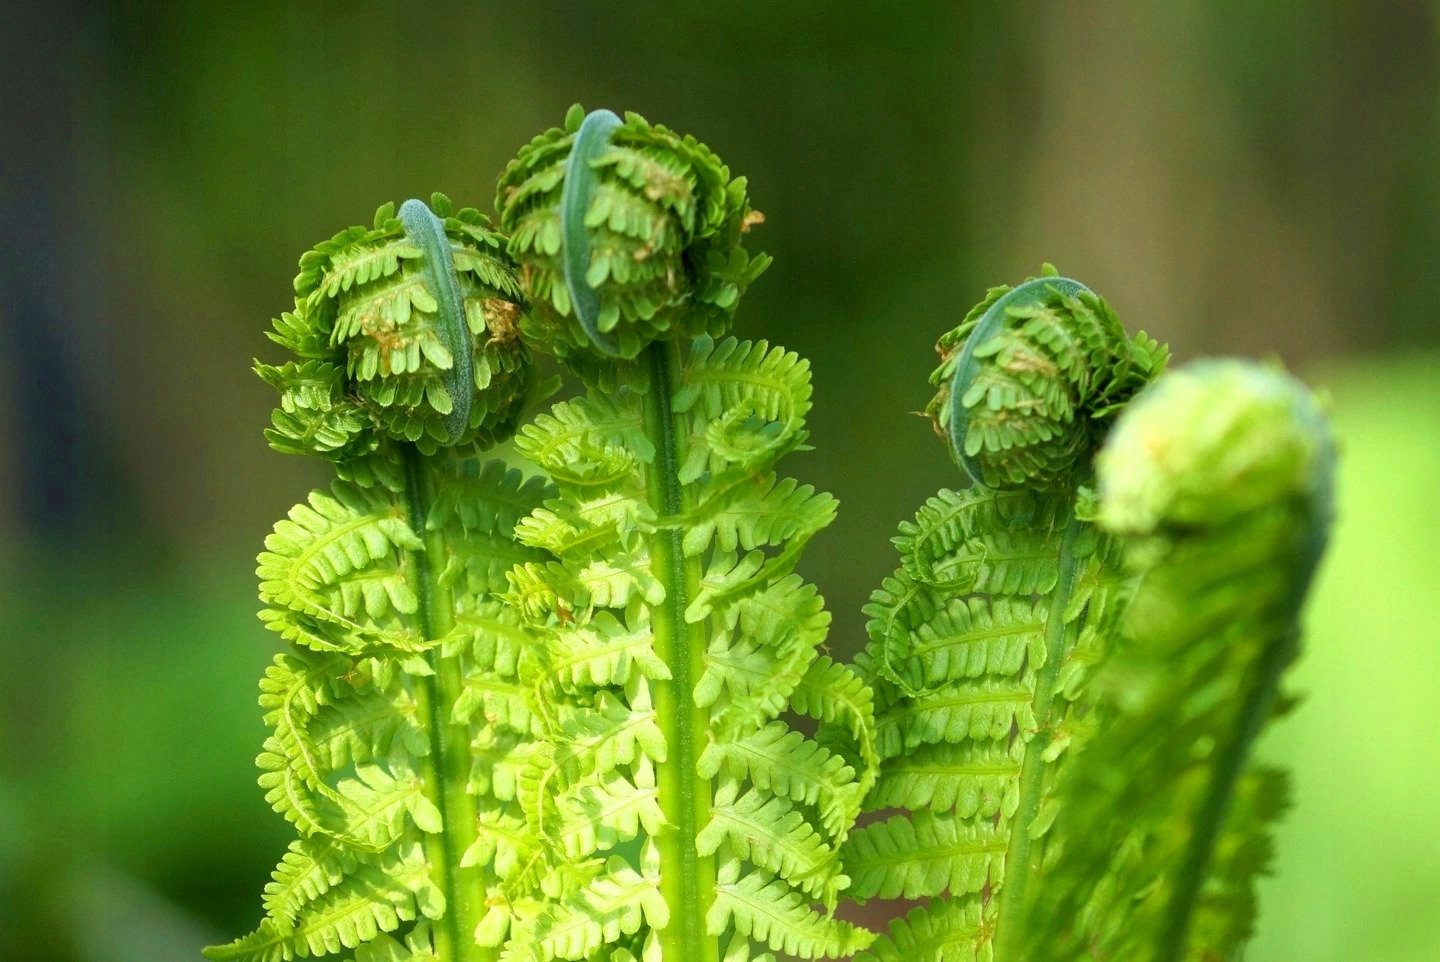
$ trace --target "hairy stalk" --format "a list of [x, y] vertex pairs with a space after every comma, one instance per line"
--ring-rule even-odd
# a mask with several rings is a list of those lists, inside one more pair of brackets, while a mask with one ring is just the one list
[[701, 574], [700, 557], [685, 558], [682, 548], [683, 530], [672, 521], [685, 513], [691, 502], [678, 474], [685, 457], [684, 442], [671, 402], [680, 372], [679, 345], [673, 341], [653, 343], [646, 351], [648, 374], [644, 426], [657, 451], [647, 479], [650, 505], [655, 512], [657, 529], [649, 538], [652, 572], [667, 588], [664, 602], [651, 610], [656, 653], [669, 667], [672, 679], [656, 684], [655, 703], [669, 751], [658, 772], [662, 810], [671, 829], [658, 838], [663, 891], [672, 910], [670, 923], [660, 936], [665, 959], [701, 962], [718, 958], [717, 940], [705, 932], [705, 915], [714, 899], [715, 859], [697, 854], [696, 837], [710, 815], [711, 783], [697, 773], [696, 764], [707, 742], [708, 713], [696, 705], [694, 688], [704, 668], [705, 636], [703, 623], [688, 624], [684, 615], [695, 595]]
[[[483, 866], [461, 867], [461, 856], [476, 840], [478, 825], [477, 807], [468, 787], [471, 760], [470, 735], [467, 726], [455, 723], [452, 716], [463, 687], [461, 667], [455, 658], [440, 658], [439, 648], [431, 648], [426, 657], [432, 673], [416, 686], [417, 708], [428, 721], [429, 752], [422, 761], [427, 793], [441, 813], [442, 831], [425, 836], [425, 847], [447, 905], [447, 914], [434, 931], [436, 953], [443, 962], [480, 962], [494, 957], [492, 952], [475, 944], [474, 934], [484, 915], [485, 878]], [[406, 498], [411, 528], [422, 534], [423, 548], [409, 553], [417, 576], [418, 620], [427, 641], [439, 642], [454, 630], [454, 602], [450, 590], [439, 582], [436, 569], [442, 568], [449, 553], [442, 528], [426, 529], [434, 501], [434, 471], [413, 447], [404, 452]]]
[[1035, 679], [1034, 711], [1036, 727], [1033, 737], [1026, 745], [1018, 785], [1019, 798], [1012, 823], [1020, 828], [1011, 831], [1005, 862], [1003, 896], [996, 918], [995, 954], [998, 959], [1010, 959], [1018, 939], [1029, 884], [1039, 870], [1043, 855], [1043, 839], [1033, 839], [1028, 828], [1034, 821], [1053, 776], [1053, 767], [1045, 759], [1058, 723], [1055, 701], [1060, 670], [1065, 661], [1067, 641], [1070, 637], [1066, 617], [1077, 574], [1076, 540], [1084, 524], [1072, 516], [1064, 528], [1058, 554], [1058, 580], [1050, 597], [1045, 639], [1045, 660]]

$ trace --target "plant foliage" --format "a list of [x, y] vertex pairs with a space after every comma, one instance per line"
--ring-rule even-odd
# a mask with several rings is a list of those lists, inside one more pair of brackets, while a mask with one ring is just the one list
[[844, 858], [857, 898], [929, 900], [894, 922], [866, 959], [1161, 960], [1233, 958], [1252, 927], [1251, 882], [1269, 858], [1264, 825], [1283, 808], [1283, 780], [1271, 770], [1237, 776], [1255, 732], [1274, 711], [1276, 681], [1295, 650], [1296, 615], [1328, 523], [1328, 439], [1312, 398], [1284, 375], [1239, 362], [1213, 363], [1162, 376], [1166, 351], [1143, 334], [1127, 339], [1107, 306], [1076, 282], [1048, 275], [990, 295], [940, 343], [939, 394], [929, 410], [974, 484], [963, 491], [941, 491], [894, 538], [903, 562], [868, 605], [870, 641], [859, 661], [876, 690], [881, 773], [865, 807], [887, 815], [852, 834]]
[[489, 856], [495, 838], [519, 823], [513, 756], [537, 728], [517, 675], [527, 639], [514, 612], [499, 600], [510, 567], [547, 556], [514, 540], [515, 524], [546, 498], [545, 482], [473, 457], [483, 445], [511, 431], [535, 378], [516, 326], [524, 304], [512, 266], [483, 216], [435, 196], [432, 209], [411, 200], [396, 218], [392, 204], [378, 210], [373, 227], [345, 230], [302, 257], [295, 310], [277, 319], [272, 337], [298, 359], [256, 370], [282, 394], [268, 438], [280, 452], [316, 454], [334, 462], [343, 479], [295, 507], [268, 538], [258, 561], [263, 622], [288, 642], [261, 682], [261, 706], [271, 731], [258, 760], [267, 801], [298, 830], [264, 892], [265, 919], [250, 936], [207, 950], [209, 958], [275, 962], [360, 948], [368, 959], [412, 957], [388, 934], [407, 927], [407, 950], [458, 958], [505, 866]]
[[[779, 472], [781, 458], [806, 447], [810, 364], [784, 348], [727, 334], [740, 297], [769, 262], [743, 245], [756, 223], [745, 185], [705, 145], [636, 116], [574, 110], [508, 165], [498, 190], [499, 227], [441, 197], [380, 208], [372, 227], [345, 230], [302, 257], [295, 304], [269, 335], [295, 357], [255, 368], [281, 395], [267, 438], [278, 451], [323, 456], [339, 476], [278, 523], [259, 560], [263, 620], [286, 644], [260, 685], [268, 736], [258, 761], [266, 799], [297, 831], [264, 893], [260, 927], [209, 957], [264, 962], [349, 953], [354, 962], [737, 962], [854, 957], [912, 962], [1234, 959], [1254, 925], [1253, 879], [1269, 862], [1267, 827], [1286, 805], [1283, 775], [1245, 763], [1255, 733], [1281, 708], [1280, 675], [1297, 650], [1297, 617], [1328, 526], [1330, 439], [1312, 396], [1282, 373], [1239, 362], [1206, 362], [1166, 374], [1167, 350], [1143, 334], [1129, 336], [1103, 299], [1055, 271], [989, 295], [940, 341], [931, 417], [970, 484], [932, 497], [894, 539], [902, 562], [867, 605], [869, 643], [852, 666], [827, 653], [830, 613], [798, 569], [806, 543], [835, 518], [835, 499]], [[553, 354], [582, 390], [527, 421], [526, 404], [539, 394], [530, 351]], [[901, 901], [881, 937], [841, 916], [846, 902]], [[479, 457], [488, 446], [512, 438], [528, 474]]]

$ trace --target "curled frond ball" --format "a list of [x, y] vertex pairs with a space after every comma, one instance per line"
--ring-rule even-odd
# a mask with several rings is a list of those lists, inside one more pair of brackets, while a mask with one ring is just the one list
[[1222, 525], [1237, 517], [1269, 506], [1328, 504], [1333, 442], [1319, 402], [1302, 383], [1280, 370], [1246, 361], [1215, 360], [1192, 363], [1165, 376], [1144, 392], [1118, 421], [1097, 459], [1100, 520], [1110, 530], [1146, 536], [1166, 527], [1193, 529]]
[[728, 327], [742, 292], [770, 261], [765, 254], [750, 255], [742, 245], [743, 236], [761, 217], [751, 209], [744, 178], [735, 176], [706, 145], [631, 113], [622, 120], [605, 110], [585, 116], [577, 105], [569, 112], [563, 127], [551, 129], [524, 146], [500, 178], [496, 206], [532, 310], [526, 326], [536, 345], [568, 360], [578, 356], [632, 358], [656, 339], [722, 334]]
[[442, 447], [489, 446], [513, 434], [534, 380], [532, 363], [518, 333], [525, 302], [502, 239], [476, 209], [453, 209], [448, 198], [436, 193], [428, 206], [412, 199], [397, 212], [393, 203], [380, 207], [370, 228], [352, 226], [303, 255], [295, 282], [295, 309], [277, 319], [269, 336], [294, 354], [297, 359], [277, 366], [257, 363], [257, 372], [281, 393], [267, 438], [278, 451], [319, 455], [342, 464], [356, 463], [389, 441], [414, 443], [427, 456]]
[[1047, 487], [1079, 482], [1089, 472], [1093, 455], [1114, 414], [1165, 366], [1168, 350], [1142, 333], [1131, 339], [1103, 299], [1075, 280], [1048, 274], [1011, 288], [997, 287], [936, 345], [942, 361], [930, 379], [940, 390], [926, 409], [960, 465], [976, 483], [993, 488]]

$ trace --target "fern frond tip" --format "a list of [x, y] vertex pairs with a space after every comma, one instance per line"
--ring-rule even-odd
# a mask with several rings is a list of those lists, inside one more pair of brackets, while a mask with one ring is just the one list
[[707, 146], [636, 115], [597, 110], [583, 116], [573, 107], [562, 125], [527, 143], [501, 176], [496, 205], [533, 308], [526, 330], [534, 344], [584, 369], [611, 358], [635, 358], [651, 341], [723, 334], [747, 285], [770, 263], [764, 255], [752, 255], [741, 243], [742, 235], [757, 221], [750, 207], [744, 178], [732, 178], [729, 170]]

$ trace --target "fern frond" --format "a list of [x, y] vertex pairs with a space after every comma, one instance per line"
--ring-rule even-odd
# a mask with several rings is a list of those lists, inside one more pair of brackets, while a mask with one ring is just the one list
[[653, 633], [648, 626], [633, 628], [623, 623], [608, 611], [599, 611], [588, 623], [560, 631], [549, 646], [547, 668], [562, 684], [575, 689], [587, 687], [628, 686], [641, 677], [653, 681], [670, 680], [670, 668], [655, 654]]
[[1236, 782], [1231, 808], [1215, 847], [1208, 876], [1198, 897], [1190, 927], [1187, 951], [1194, 958], [1229, 958], [1239, 953], [1254, 934], [1258, 913], [1255, 887], [1260, 877], [1270, 873], [1274, 855], [1273, 827], [1289, 807], [1289, 781], [1285, 771], [1255, 765]]
[[406, 522], [395, 497], [383, 489], [337, 483], [329, 493], [314, 491], [306, 504], [297, 505], [266, 540], [266, 551], [259, 556], [260, 595], [268, 606], [261, 620], [287, 640], [320, 650], [342, 651], [358, 655], [388, 648], [403, 651], [422, 651], [426, 643], [415, 635], [403, 616], [414, 614], [419, 603], [404, 564], [405, 553], [421, 549], [422, 541]]
[[355, 948], [384, 932], [390, 932], [421, 914], [433, 919], [442, 916], [445, 908], [443, 897], [430, 880], [428, 867], [418, 845], [397, 851], [393, 858], [361, 868], [332, 887], [305, 908], [298, 919], [288, 925], [267, 918], [256, 932], [227, 945], [205, 949], [206, 958], [226, 962], [282, 962]]
[[255, 368], [282, 396], [267, 436], [278, 450], [321, 455], [335, 464], [340, 481], [313, 495], [276, 526], [258, 560], [264, 623], [290, 644], [262, 680], [260, 702], [271, 733], [258, 760], [265, 797], [301, 834], [284, 855], [263, 898], [267, 917], [253, 935], [210, 951], [213, 957], [275, 962], [354, 949], [364, 962], [465, 955], [485, 912], [484, 895], [514, 869], [524, 838], [503, 844], [493, 836], [525, 825], [514, 791], [519, 760], [539, 726], [520, 674], [534, 635], [497, 595], [511, 567], [548, 561], [547, 553], [517, 541], [514, 527], [551, 494], [546, 484], [496, 463], [479, 466], [469, 457], [513, 432], [534, 381], [527, 350], [517, 338], [523, 299], [502, 242], [479, 214], [435, 195], [429, 208], [417, 201], [379, 209], [372, 228], [348, 228], [302, 257], [295, 310], [283, 314], [270, 338], [296, 355], [295, 361]]
[[361, 696], [349, 698], [322, 709], [314, 721], [313, 743], [320, 753], [320, 763], [325, 771], [340, 771], [349, 766], [385, 760], [393, 754], [399, 757], [421, 757], [429, 752], [428, 740], [418, 721], [413, 697], [401, 685], [389, 692], [373, 691]]
[[876, 734], [879, 753], [884, 758], [896, 757], [922, 746], [965, 742], [984, 743], [1008, 737], [1014, 727], [1027, 732], [1036, 728], [1037, 718], [1033, 707], [1035, 678], [1008, 678], [1000, 677], [952, 684], [939, 691], [901, 700], [885, 709], [877, 719]]
[[524, 266], [527, 292], [535, 307], [527, 332], [583, 374], [594, 356], [635, 358], [652, 339], [718, 333], [727, 325], [742, 292], [769, 262], [764, 255], [750, 256], [740, 244], [741, 229], [750, 209], [743, 178], [735, 178], [707, 146], [629, 113], [623, 120], [604, 110], [583, 118], [578, 106], [567, 115], [564, 126], [546, 132], [522, 149], [501, 177], [496, 202], [512, 255]]
[[267, 915], [280, 922], [293, 924], [302, 909], [322, 896], [349, 874], [355, 871], [358, 862], [356, 854], [345, 846], [329, 839], [312, 837], [293, 840], [272, 876], [272, 881], [265, 886], [263, 903]]
[[1117, 409], [1159, 370], [1165, 353], [1146, 339], [1136, 349], [1105, 304], [1073, 281], [1048, 276], [1011, 290], [997, 288], [938, 344], [943, 363], [933, 379], [941, 389], [929, 411], [975, 484], [965, 491], [940, 491], [894, 537], [901, 564], [866, 605], [870, 641], [858, 664], [875, 685], [876, 751], [883, 762], [864, 809], [900, 812], [851, 834], [841, 855], [856, 898], [936, 898], [879, 944], [877, 959], [912, 950], [943, 958], [1011, 958], [1008, 945], [1054, 841], [1057, 806], [1049, 802], [1056, 779], [1094, 727], [1087, 679], [1110, 652], [1114, 621], [1131, 588], [1112, 540], [1081, 516], [1080, 504], [1094, 449]]
[[795, 803], [814, 807], [820, 815], [821, 824], [832, 840], [840, 840], [858, 815], [860, 796], [855, 780], [855, 770], [845, 759], [779, 721], [774, 721], [759, 730], [731, 740], [723, 739], [712, 741], [700, 758], [697, 770], [702, 777], [713, 778], [722, 772], [736, 783], [747, 781], [762, 793], [770, 793]]
[[654, 443], [645, 433], [641, 405], [633, 395], [626, 394], [613, 398], [602, 394], [585, 396], [553, 406], [549, 412], [538, 416], [519, 433], [515, 443], [517, 452], [531, 461], [559, 483], [603, 489], [627, 477], [638, 465], [650, 463], [654, 456]]
[[725, 843], [736, 858], [745, 858], [757, 867], [786, 880], [813, 897], [826, 897], [833, 904], [834, 893], [843, 886], [844, 878], [832, 876], [827, 878], [821, 873], [834, 859], [834, 851], [787, 800], [755, 789], [742, 792], [738, 784], [723, 784], [713, 800], [711, 820], [697, 837], [697, 853], [711, 856]]
[[772, 476], [748, 490], [740, 486], [731, 490], [723, 502], [704, 506], [683, 521], [685, 554], [692, 556], [700, 554], [714, 543], [722, 552], [747, 551], [781, 545], [792, 539], [813, 535], [834, 520], [837, 502], [829, 494], [817, 493], [810, 485], [801, 485], [792, 479], [776, 479]]
[[355, 953], [355, 962], [427, 962], [436, 958], [430, 920], [422, 919], [405, 935], [403, 943], [386, 934], [382, 934], [358, 947]]
[[810, 908], [803, 897], [781, 881], [756, 870], [739, 877], [735, 862], [723, 868], [715, 890], [715, 901], [706, 919], [711, 933], [732, 929], [740, 936], [758, 941], [785, 955], [803, 959], [839, 958], [851, 955], [867, 946], [873, 938], [873, 934], [841, 920], [827, 917]]
[[888, 933], [877, 939], [868, 950], [857, 956], [855, 962], [989, 962], [993, 957], [989, 950], [990, 937], [981, 898], [973, 897], [937, 900], [911, 910], [907, 915], [892, 922]]
[[647, 703], [631, 704], [609, 691], [600, 691], [595, 697], [595, 705], [578, 708], [560, 723], [562, 728], [554, 739], [557, 749], [548, 760], [541, 776], [547, 789], [555, 784], [574, 785], [588, 775], [604, 775], [635, 763], [642, 757], [658, 762], [665, 761], [667, 751], [664, 737], [657, 724], [656, 711]]
[[[722, 856], [781, 873], [772, 881], [794, 899], [797, 926], [814, 895], [831, 902], [844, 881], [813, 819], [838, 843], [853, 820], [876, 762], [871, 705], [858, 677], [812, 674], [830, 621], [816, 592], [792, 573], [804, 543], [834, 518], [834, 499], [772, 472], [778, 457], [803, 445], [810, 392], [808, 363], [764, 342], [720, 339], [741, 293], [769, 261], [744, 252], [739, 237], [750, 221], [745, 189], [704, 145], [629, 115], [624, 121], [604, 111], [583, 118], [576, 108], [563, 127], [531, 141], [504, 173], [497, 202], [534, 314], [526, 331], [586, 381], [588, 393], [537, 418], [517, 442], [517, 450], [555, 478], [561, 491], [517, 528], [522, 541], [555, 557], [512, 569], [507, 602], [548, 637], [535, 670], [544, 734], [521, 774], [517, 789], [538, 844], [505, 894], [516, 910], [495, 913], [495, 930], [557, 915], [594, 859], [638, 844], [659, 871], [669, 926], [591, 928], [565, 951], [594, 953], [604, 944], [615, 959], [669, 957], [718, 962], [721, 939], [732, 962], [752, 958], [751, 937], [767, 939], [772, 927], [715, 920], [717, 860]], [[797, 704], [844, 722], [836, 750], [779, 739], [745, 742], [784, 712], [808, 677], [811, 686]], [[596, 728], [638, 714], [659, 738], [610, 743]], [[648, 806], [651, 766], [661, 822]], [[750, 833], [764, 830], [774, 845], [755, 845]]]
[[[941, 340], [930, 417], [973, 486], [937, 494], [893, 538], [901, 561], [866, 605], [868, 646], [852, 668], [825, 654], [831, 619], [817, 590], [796, 573], [804, 548], [837, 514], [835, 498], [776, 472], [783, 455], [806, 449], [810, 363], [782, 347], [725, 336], [742, 293], [769, 263], [742, 243], [754, 223], [746, 186], [703, 144], [640, 118], [576, 108], [507, 166], [496, 197], [505, 234], [442, 195], [379, 208], [370, 227], [346, 228], [301, 257], [293, 304], [267, 336], [292, 356], [254, 369], [280, 396], [265, 436], [276, 450], [324, 457], [339, 477], [277, 524], [257, 562], [264, 623], [287, 644], [260, 684], [267, 737], [257, 762], [266, 799], [299, 832], [272, 873], [258, 930], [207, 955], [242, 962], [283, 962], [353, 950], [355, 962], [768, 962], [861, 955], [863, 962], [1192, 962], [1237, 956], [1255, 923], [1254, 881], [1271, 859], [1270, 825], [1286, 805], [1282, 774], [1244, 767], [1249, 744], [1277, 708], [1279, 678], [1298, 648], [1297, 615], [1326, 538], [1332, 445], [1313, 397], [1280, 374], [1238, 364], [1210, 364], [1163, 376], [1169, 352], [1143, 333], [1130, 337], [1103, 299], [1052, 269], [1014, 288], [995, 288]], [[519, 428], [537, 386], [529, 348], [554, 353], [586, 389]], [[864, 900], [925, 899], [882, 938], [835, 917], [842, 891]], [[474, 456], [519, 432], [514, 447], [547, 477], [534, 479]]]
[[796, 712], [809, 716], [822, 724], [822, 731], [833, 731], [840, 742], [856, 759], [857, 783], [868, 791], [879, 763], [874, 701], [871, 689], [854, 670], [825, 656], [819, 656], [796, 686], [790, 706]]
[[1009, 291], [994, 290], [963, 324], [963, 341], [955, 333], [940, 340], [942, 363], [932, 379], [942, 389], [929, 408], [938, 430], [950, 440], [953, 454], [976, 484], [994, 488], [1062, 486], [1087, 473], [1089, 458], [1102, 436], [1106, 422], [1131, 396], [1163, 370], [1167, 352], [1142, 333], [1132, 342], [1109, 307], [1089, 289], [1067, 277], [1047, 276], [1029, 280]]
[[[506, 602], [547, 638], [534, 666], [542, 738], [520, 773], [517, 789], [534, 843], [504, 894], [512, 906], [535, 906], [543, 919], [574, 895], [573, 883], [546, 886], [546, 880], [581, 879], [594, 859], [640, 848], [656, 857], [670, 928], [601, 931], [616, 958], [644, 950], [717, 962], [721, 939], [736, 958], [750, 958], [750, 942], [770, 938], [770, 923], [705, 926], [720, 898], [714, 875], [722, 858], [747, 865], [794, 898], [793, 923], [804, 929], [814, 900], [832, 907], [846, 880], [835, 858], [877, 766], [871, 695], [862, 680], [819, 654], [831, 620], [817, 591], [792, 572], [805, 542], [834, 518], [835, 500], [771, 470], [779, 456], [802, 445], [810, 394], [808, 365], [792, 353], [759, 343], [699, 338], [690, 346], [655, 344], [637, 362], [580, 360], [614, 332], [622, 347], [642, 326], [608, 327], [604, 320], [557, 349], [593, 386], [585, 396], [555, 406], [522, 433], [516, 447], [556, 479], [560, 493], [518, 524], [519, 538], [554, 558], [513, 568]], [[776, 721], [788, 709], [821, 717], [823, 743], [805, 739]], [[537, 174], [548, 186], [516, 185], [516, 208], [556, 188], [553, 174]], [[540, 227], [516, 224], [519, 244], [548, 244]], [[518, 910], [494, 917], [515, 932], [527, 926]], [[552, 172], [565, 151], [534, 147]], [[604, 285], [631, 277], [607, 259]], [[617, 230], [657, 228], [647, 220], [614, 220]], [[539, 267], [524, 275], [528, 284], [545, 283]]]
[[[1043, 664], [1048, 611], [1045, 603], [994, 593], [984, 596], [974, 595], [937, 601], [928, 618], [914, 618], [914, 625], [896, 624], [881, 619], [898, 613], [876, 602], [870, 610], [878, 616], [873, 630], [894, 643], [884, 646], [886, 675], [903, 690], [917, 695], [966, 679], [1018, 677], [1026, 666]], [[909, 631], [895, 631], [903, 626]]]
[[561, 826], [552, 836], [568, 859], [579, 861], [642, 836], [652, 837], [664, 830], [665, 820], [659, 805], [659, 794], [652, 765], [647, 758], [636, 763], [633, 776], [611, 773], [587, 780], [556, 800]]
[[920, 746], [883, 761], [875, 788], [866, 800], [867, 810], [906, 808], [916, 811], [950, 812], [961, 818], [1012, 816], [1018, 804], [1019, 784], [1024, 745], [1022, 740], [997, 739], [976, 744], [947, 742]]
[[501, 962], [548, 962], [555, 959], [576, 960], [589, 958], [604, 945], [637, 933], [643, 925], [654, 929], [663, 928], [669, 920], [669, 911], [655, 878], [642, 875], [618, 858], [610, 859], [606, 872], [569, 897], [555, 903], [533, 921], [524, 937], [513, 938], [505, 952], [500, 956]]
[[302, 257], [295, 283], [295, 309], [277, 320], [271, 338], [300, 357], [301, 365], [257, 366], [257, 371], [281, 392], [281, 402], [266, 438], [281, 452], [317, 454], [335, 462], [354, 481], [370, 484], [386, 467], [367, 463], [377, 451], [398, 441], [417, 445], [429, 456], [445, 445], [486, 446], [511, 433], [536, 381], [527, 353], [517, 337], [523, 304], [512, 264], [505, 258], [499, 238], [474, 209], [454, 210], [448, 199], [436, 193], [428, 207], [418, 200], [379, 209], [372, 228], [346, 228]]
[[953, 895], [964, 895], [1003, 883], [1003, 857], [1008, 841], [988, 821], [963, 819], [921, 811], [912, 816], [900, 815], [856, 829], [847, 840], [844, 865], [853, 878], [851, 892], [856, 898], [911, 899], [938, 895], [947, 891]]
[[1046, 887], [1030, 908], [1024, 948], [1028, 959], [1090, 959], [1098, 952], [1149, 962], [1177, 962], [1210, 951], [1229, 956], [1248, 935], [1253, 915], [1249, 885], [1266, 860], [1265, 824], [1284, 804], [1274, 775], [1242, 776], [1248, 746], [1275, 710], [1280, 676], [1298, 650], [1297, 616], [1325, 542], [1329, 518], [1333, 445], [1314, 397], [1296, 382], [1278, 373], [1238, 362], [1208, 362], [1167, 375], [1121, 416], [1099, 460], [1100, 522], [1126, 540], [1127, 563], [1145, 576], [1120, 623], [1122, 643], [1093, 681], [1102, 723], [1067, 768], [1054, 793], [1066, 832]]

